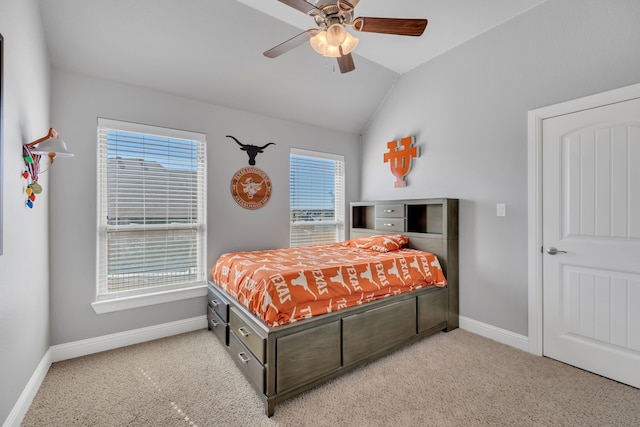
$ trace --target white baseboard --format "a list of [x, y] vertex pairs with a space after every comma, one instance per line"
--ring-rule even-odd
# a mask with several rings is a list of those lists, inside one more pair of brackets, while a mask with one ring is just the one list
[[55, 345], [51, 347], [51, 363], [113, 349], [157, 339], [208, 327], [206, 316], [199, 316], [193, 318], [117, 333], [59, 345]]
[[471, 319], [461, 316], [459, 318], [459, 326], [460, 328], [476, 334], [513, 347], [529, 352], [528, 337], [503, 329]]
[[3, 422], [3, 427], [18, 427], [21, 423], [29, 408], [52, 363], [68, 359], [113, 349], [201, 329], [207, 328], [208, 324], [206, 315], [192, 318], [108, 335], [64, 344], [51, 346], [42, 359], [13, 408], [7, 419]]
[[51, 348], [44, 355], [13, 408], [9, 415], [3, 424], [3, 427], [18, 427], [21, 423], [28, 410], [48, 371], [51, 364]]

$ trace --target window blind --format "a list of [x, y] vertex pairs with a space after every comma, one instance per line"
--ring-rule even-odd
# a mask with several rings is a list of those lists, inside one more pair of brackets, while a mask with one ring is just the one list
[[290, 246], [294, 247], [337, 242], [344, 240], [345, 217], [344, 198], [344, 163], [343, 156], [298, 149], [292, 149], [290, 155]]
[[196, 133], [104, 119], [98, 120], [98, 300], [175, 289], [205, 283], [205, 218], [206, 170], [205, 135]]

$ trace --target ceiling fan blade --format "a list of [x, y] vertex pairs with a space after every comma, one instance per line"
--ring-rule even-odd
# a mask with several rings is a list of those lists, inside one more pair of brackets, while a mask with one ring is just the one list
[[306, 14], [308, 14], [313, 11], [320, 11], [316, 6], [304, 0], [278, 0], [285, 4]]
[[310, 38], [317, 34], [318, 30], [316, 29], [309, 29], [274, 47], [264, 52], [263, 55], [269, 58], [275, 58], [309, 41]]
[[[338, 57], [337, 58], [338, 65], [341, 73], [346, 73], [354, 70], [355, 69], [355, 65], [351, 53], [349, 53], [349, 54]], [[340, 48], [341, 54], [342, 52], [342, 48]]]
[[421, 36], [425, 29], [428, 21], [424, 19], [383, 18], [359, 17], [353, 20], [353, 26], [357, 31], [412, 36]]

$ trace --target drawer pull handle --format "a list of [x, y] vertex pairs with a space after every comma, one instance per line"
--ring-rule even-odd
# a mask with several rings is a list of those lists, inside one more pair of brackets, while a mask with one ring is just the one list
[[239, 326], [238, 331], [243, 337], [247, 337], [251, 334], [250, 333], [245, 327], [240, 327]]
[[384, 226], [391, 227], [395, 225], [392, 223], [385, 223]]
[[211, 318], [210, 323], [211, 323], [213, 327], [217, 327], [219, 324], [219, 323], [212, 319]]
[[249, 362], [250, 360], [250, 358], [246, 356], [247, 355], [243, 352], [238, 353], [238, 355], [241, 362], [245, 364]]
[[219, 306], [219, 302], [217, 300], [213, 299], [211, 300], [211, 304], [213, 307], [217, 307]]
[[384, 209], [383, 212], [386, 213], [391, 213], [395, 211], [392, 209]]

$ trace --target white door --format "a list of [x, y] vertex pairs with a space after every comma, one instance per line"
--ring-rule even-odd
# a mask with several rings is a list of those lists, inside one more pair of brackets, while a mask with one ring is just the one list
[[543, 283], [543, 355], [636, 387], [640, 387], [640, 98], [545, 119], [543, 123], [542, 165]]

